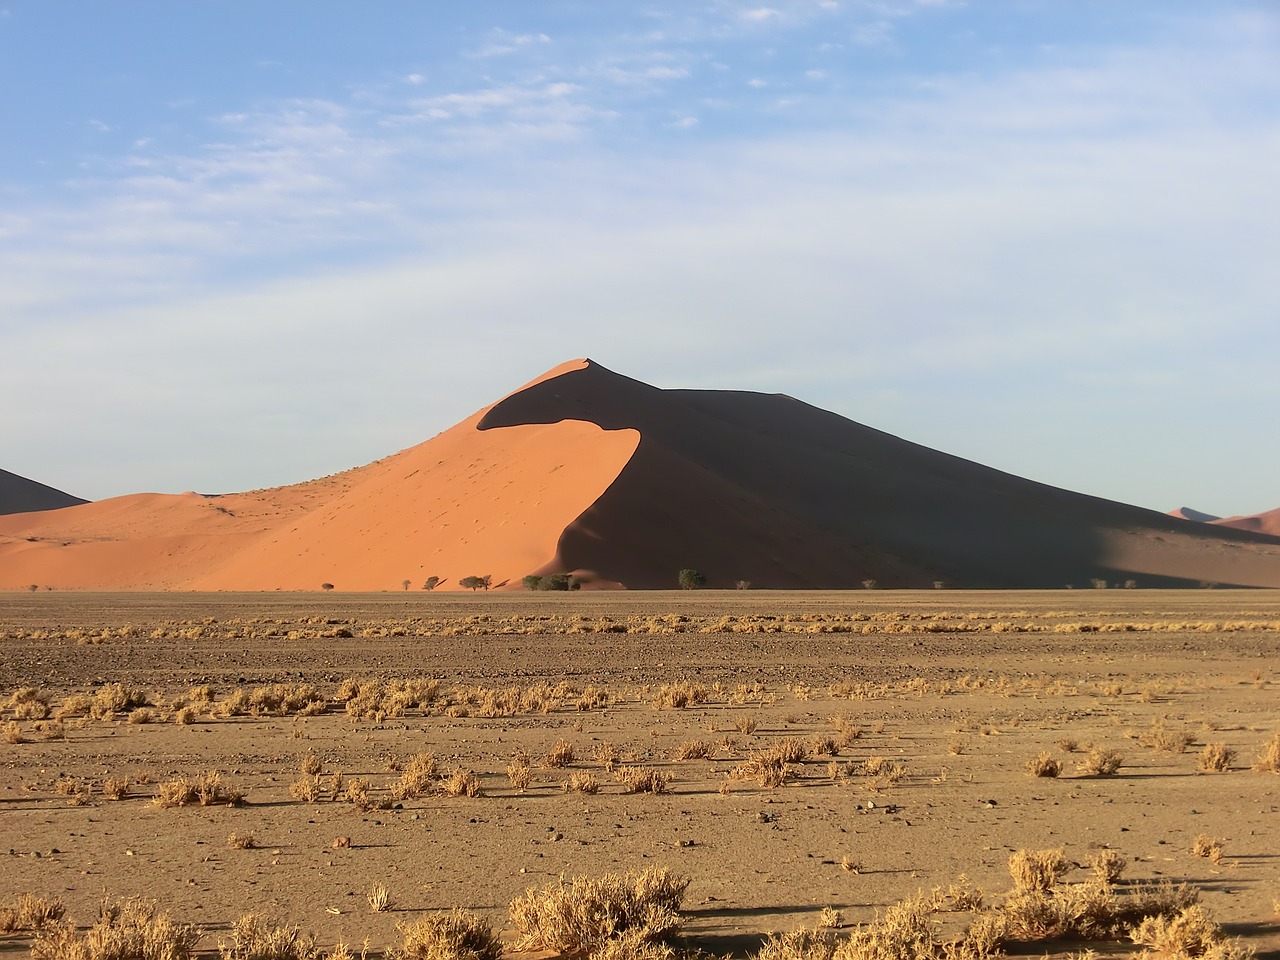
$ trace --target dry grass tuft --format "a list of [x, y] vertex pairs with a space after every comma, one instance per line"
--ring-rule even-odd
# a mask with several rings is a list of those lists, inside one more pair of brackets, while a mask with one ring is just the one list
[[65, 908], [61, 900], [41, 897], [26, 893], [19, 897], [14, 906], [0, 907], [0, 933], [6, 933], [22, 931], [38, 931], [61, 920], [65, 912]]
[[1224, 772], [1229, 770], [1231, 763], [1236, 759], [1236, 751], [1230, 748], [1224, 743], [1219, 742], [1206, 745], [1198, 756], [1198, 769], [1203, 772]]
[[1114, 850], [1107, 848], [1099, 851], [1089, 860], [1089, 864], [1099, 882], [1110, 884], [1114, 884], [1120, 879], [1127, 864], [1127, 860]]
[[845, 925], [845, 918], [841, 911], [830, 906], [825, 906], [820, 912], [815, 925], [820, 929], [838, 929]]
[[1084, 776], [1114, 776], [1123, 764], [1123, 756], [1111, 748], [1095, 748], [1078, 764], [1077, 771]]
[[1217, 839], [1204, 834], [1198, 834], [1193, 843], [1191, 852], [1195, 856], [1208, 859], [1215, 864], [1220, 864], [1223, 856], [1222, 843]]
[[72, 777], [64, 776], [55, 783], [55, 791], [58, 795], [66, 797], [71, 806], [84, 806], [90, 802], [93, 791], [93, 784], [87, 781], [82, 781]]
[[559, 740], [546, 753], [543, 758], [543, 765], [549, 768], [558, 768], [567, 766], [575, 761], [576, 756], [573, 744], [565, 740]]
[[1152, 916], [1145, 919], [1129, 933], [1133, 942], [1146, 948], [1139, 956], [1146, 958], [1164, 958], [1170, 960], [1244, 960], [1254, 954], [1238, 940], [1227, 938], [1221, 928], [1201, 905], [1189, 905], [1174, 916]]
[[758, 722], [756, 718], [746, 715], [742, 715], [735, 718], [733, 722], [734, 729], [739, 733], [745, 735], [750, 735], [754, 733], [758, 726]]
[[791, 775], [787, 764], [780, 757], [762, 753], [753, 753], [741, 764], [730, 770], [727, 775], [728, 779], [734, 781], [752, 781], [768, 789], [773, 789], [783, 784]]
[[411, 924], [398, 926], [403, 938], [402, 946], [389, 950], [387, 956], [393, 960], [498, 960], [502, 953], [502, 943], [486, 921], [477, 915], [458, 909], [447, 913], [424, 917]]
[[1280, 733], [1277, 733], [1264, 745], [1252, 767], [1253, 771], [1280, 773]]
[[507, 777], [512, 787], [519, 792], [523, 793], [530, 785], [533, 779], [532, 766], [528, 756], [521, 750], [517, 749], [507, 767]]
[[113, 778], [106, 779], [103, 785], [102, 790], [104, 796], [113, 801], [117, 801], [125, 799], [129, 794], [131, 782], [128, 777]]
[[158, 913], [156, 902], [135, 898], [113, 903], [105, 903], [96, 922], [80, 937], [71, 921], [50, 923], [39, 932], [31, 947], [32, 960], [189, 960], [201, 933], [192, 925], [175, 923], [165, 913]]
[[599, 792], [601, 784], [589, 771], [575, 771], [562, 783], [562, 787], [565, 792], [579, 792], [589, 794], [595, 794]]
[[303, 933], [298, 925], [278, 925], [273, 921], [256, 914], [249, 914], [241, 917], [232, 925], [230, 942], [220, 942], [218, 948], [221, 960], [321, 960], [322, 954], [311, 935]]
[[1062, 764], [1051, 753], [1045, 752], [1027, 761], [1027, 768], [1031, 775], [1040, 778], [1056, 778], [1061, 774]]
[[27, 738], [23, 734], [23, 729], [20, 723], [14, 720], [10, 720], [5, 723], [3, 735], [5, 742], [12, 744], [19, 744], [27, 742]]
[[610, 942], [627, 935], [634, 944], [652, 942], [674, 931], [681, 921], [678, 912], [689, 880], [656, 866], [638, 874], [606, 874], [597, 878], [577, 878], [531, 889], [510, 904], [510, 918], [518, 933], [515, 951], [551, 950], [561, 954], [594, 954]]
[[184, 776], [159, 784], [152, 802], [156, 807], [167, 808], [199, 804], [203, 806], [221, 805], [238, 806], [244, 802], [244, 795], [242, 791], [223, 782], [221, 774], [217, 771], [209, 771], [193, 777]]
[[483, 791], [478, 776], [473, 772], [457, 768], [441, 781], [441, 789], [446, 795], [455, 797], [462, 796], [473, 798], [483, 796]]
[[696, 739], [682, 742], [673, 752], [673, 760], [682, 761], [708, 758], [710, 751], [708, 745], [702, 740]]
[[614, 771], [615, 780], [624, 786], [626, 793], [650, 793], [659, 794], [667, 792], [667, 786], [671, 778], [670, 774], [652, 769], [632, 766], [621, 766]]
[[367, 895], [367, 900], [372, 912], [378, 913], [390, 911], [395, 906], [388, 888], [380, 884], [375, 884]]
[[666, 684], [662, 685], [653, 701], [654, 706], [660, 709], [664, 708], [679, 709], [704, 703], [707, 699], [708, 691], [704, 684], [683, 681], [673, 684]]
[[1062, 875], [1070, 868], [1063, 854], [1063, 849], [1037, 850], [1020, 849], [1011, 855], [1008, 864], [1009, 871], [1014, 883], [1016, 891], [1047, 891], [1052, 889]]
[[838, 942], [834, 936], [822, 930], [812, 930], [801, 929], [781, 934], [771, 934], [755, 955], [755, 960], [832, 960], [837, 949]]
[[229, 848], [245, 850], [258, 848], [258, 843], [256, 837], [252, 832], [240, 833], [233, 832], [227, 836], [227, 844]]
[[427, 796], [432, 792], [437, 771], [437, 762], [433, 753], [423, 752], [412, 757], [402, 767], [400, 779], [390, 787], [390, 797], [396, 801]]

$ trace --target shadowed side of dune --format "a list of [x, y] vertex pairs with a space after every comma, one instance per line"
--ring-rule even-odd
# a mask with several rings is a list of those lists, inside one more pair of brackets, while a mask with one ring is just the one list
[[[530, 386], [493, 406], [479, 424], [480, 429], [584, 419], [609, 430], [629, 427], [640, 431], [639, 448], [607, 490], [563, 532], [556, 558], [564, 569], [584, 568], [632, 587], [670, 587], [680, 567], [698, 567], [719, 587], [743, 579], [764, 587], [850, 587], [872, 578], [881, 586], [927, 586], [936, 580], [957, 587], [1055, 587], [1140, 573], [1143, 586], [1202, 581], [1280, 586], [1280, 542], [1173, 519], [1155, 512], [1053, 488], [928, 449], [784, 396], [727, 391], [661, 390], [591, 364]], [[1230, 576], [1219, 576], [1213, 552], [1195, 548], [1229, 541], [1249, 548], [1233, 555]]]
[[1280, 508], [1252, 515], [1225, 518], [1213, 520], [1214, 525], [1280, 537]]
[[7, 471], [0, 468], [0, 515], [49, 510], [86, 503], [84, 499], [76, 497], [54, 488]]

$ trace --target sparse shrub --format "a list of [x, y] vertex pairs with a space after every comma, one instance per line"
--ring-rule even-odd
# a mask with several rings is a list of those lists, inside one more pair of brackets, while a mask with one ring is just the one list
[[434, 754], [427, 752], [414, 755], [404, 766], [399, 781], [392, 785], [390, 789], [391, 798], [396, 801], [426, 796], [432, 792], [437, 771], [437, 763]]
[[227, 836], [227, 844], [231, 849], [255, 849], [258, 845], [256, 837], [252, 832], [240, 833], [233, 832]]
[[1062, 764], [1047, 751], [1027, 761], [1027, 768], [1032, 775], [1039, 778], [1056, 778], [1061, 774]]
[[223, 782], [221, 774], [217, 771], [210, 771], [193, 777], [183, 776], [159, 784], [152, 802], [156, 807], [167, 808], [198, 804], [202, 806], [223, 805], [237, 806], [243, 803], [244, 795], [242, 791]]
[[49, 693], [39, 688], [29, 686], [20, 688], [10, 695], [7, 702], [7, 707], [12, 710], [16, 719], [23, 720], [41, 720], [47, 718], [51, 712], [50, 704], [51, 698]]
[[289, 790], [291, 796], [305, 802], [314, 803], [319, 801], [322, 795], [322, 785], [319, 775], [304, 773], [291, 784]]
[[14, 744], [19, 744], [27, 742], [26, 738], [23, 734], [23, 730], [21, 724], [13, 720], [8, 720], [4, 727], [4, 739], [7, 743]]
[[1063, 855], [1063, 850], [1059, 849], [1037, 850], [1020, 849], [1010, 856], [1008, 864], [1010, 874], [1015, 884], [1015, 890], [1044, 892], [1050, 890], [1069, 867]]
[[131, 711], [126, 719], [129, 724], [139, 725], [153, 723], [156, 719], [156, 715], [155, 711], [147, 707], [138, 707]]
[[305, 933], [296, 925], [278, 925], [273, 921], [256, 914], [248, 914], [241, 917], [232, 925], [229, 942], [220, 942], [218, 948], [221, 960], [321, 960], [322, 952], [316, 945], [313, 936]]
[[198, 719], [200, 714], [197, 708], [188, 705], [182, 707], [175, 711], [173, 716], [174, 722], [178, 725], [190, 725]]
[[322, 771], [323, 767], [322, 761], [312, 753], [308, 753], [299, 761], [299, 769], [302, 774], [313, 776], [317, 775]]
[[507, 776], [512, 787], [522, 793], [528, 788], [532, 781], [532, 768], [528, 756], [522, 751], [518, 750], [513, 756], [507, 767]]
[[679, 571], [677, 579], [678, 585], [682, 590], [692, 590], [697, 589], [706, 585], [707, 579], [703, 573], [696, 569], [690, 568], [684, 568]]
[[754, 733], [758, 725], [758, 721], [753, 717], [746, 715], [740, 715], [734, 718], [733, 726], [735, 730], [744, 735], [750, 735]]
[[1197, 763], [1199, 771], [1208, 772], [1224, 772], [1229, 770], [1231, 763], [1236, 759], [1236, 751], [1230, 748], [1224, 743], [1219, 742], [1206, 745], [1199, 754]]
[[1245, 960], [1254, 953], [1239, 941], [1227, 938], [1221, 928], [1200, 904], [1192, 904], [1173, 916], [1151, 916], [1144, 919], [1130, 934], [1132, 941], [1146, 948], [1140, 956], [1147, 958], [1166, 958], [1170, 960], [1199, 960], [1206, 957], [1215, 960]]
[[728, 778], [735, 781], [754, 781], [762, 787], [773, 789], [783, 784], [791, 775], [786, 763], [778, 755], [758, 753], [752, 754], [741, 764], [729, 771]]
[[1109, 848], [1104, 848], [1090, 858], [1089, 864], [1098, 880], [1103, 883], [1112, 884], [1120, 879], [1127, 864], [1126, 859], [1115, 851]]
[[1276, 733], [1263, 747], [1253, 765], [1252, 770], [1259, 772], [1265, 772], [1280, 773], [1280, 733]]
[[841, 911], [830, 906], [825, 906], [820, 913], [815, 925], [821, 929], [838, 929], [844, 925], [844, 917]]
[[614, 772], [615, 779], [624, 787], [626, 792], [634, 794], [643, 793], [650, 793], [659, 794], [667, 792], [667, 786], [671, 778], [669, 774], [649, 768], [644, 768], [633, 766], [620, 766]]
[[123, 800], [128, 796], [131, 784], [129, 777], [112, 777], [105, 780], [102, 790], [104, 796], [111, 800], [116, 801]]
[[1066, 737], [1058, 741], [1059, 749], [1067, 753], [1076, 753], [1080, 748], [1078, 741], [1074, 738]]
[[483, 792], [480, 781], [475, 773], [458, 768], [441, 781], [441, 789], [447, 796], [464, 796], [473, 798], [482, 796]]
[[628, 934], [638, 942], [649, 942], [667, 935], [678, 927], [680, 920], [678, 912], [689, 880], [675, 875], [664, 868], [655, 867], [638, 874], [606, 874], [598, 878], [577, 878], [531, 889], [510, 904], [510, 918], [518, 933], [515, 951], [550, 950], [562, 954], [594, 954], [611, 941]]
[[682, 742], [673, 753], [673, 758], [679, 761], [683, 761], [708, 758], [710, 751], [708, 746], [704, 741], [696, 739]]
[[372, 912], [385, 912], [391, 910], [394, 904], [389, 891], [386, 887], [380, 884], [375, 884], [367, 895], [367, 900]]
[[1184, 753], [1187, 747], [1194, 742], [1194, 737], [1184, 732], [1166, 728], [1162, 720], [1158, 719], [1153, 722], [1151, 728], [1138, 740], [1141, 744], [1157, 751], [1175, 753]]
[[833, 935], [822, 930], [797, 929], [786, 933], [771, 933], [755, 955], [755, 960], [832, 960], [837, 949], [838, 942]]
[[589, 794], [597, 794], [600, 789], [600, 782], [588, 771], [575, 771], [562, 783], [563, 791], [568, 792], [579, 792]]
[[61, 920], [65, 912], [64, 903], [56, 898], [45, 898], [24, 892], [13, 907], [0, 907], [0, 933], [31, 931], [39, 931]]
[[397, 926], [403, 937], [403, 945], [388, 952], [388, 956], [394, 960], [497, 960], [503, 953], [502, 942], [484, 919], [470, 912], [456, 909], [450, 912], [424, 917], [411, 924]]
[[574, 762], [575, 758], [575, 751], [572, 743], [565, 740], [559, 740], [546, 753], [543, 758], [543, 763], [546, 767], [553, 768], [565, 767]]
[[176, 923], [163, 913], [158, 913], [156, 902], [135, 898], [104, 905], [96, 922], [80, 938], [72, 922], [47, 924], [38, 934], [30, 949], [33, 960], [188, 960], [192, 955], [200, 933], [193, 925]]
[[619, 758], [615, 745], [610, 741], [605, 740], [597, 744], [593, 750], [593, 759], [603, 767], [606, 772], [612, 772]]
[[66, 797], [71, 806], [83, 806], [88, 804], [92, 796], [93, 790], [93, 784], [87, 781], [82, 781], [72, 777], [64, 776], [55, 783], [55, 791], [58, 795]]
[[683, 681], [672, 684], [662, 684], [653, 702], [655, 707], [679, 709], [704, 703], [707, 699], [708, 691], [704, 684]]
[[1119, 770], [1123, 763], [1123, 756], [1111, 748], [1094, 748], [1079, 764], [1077, 768], [1079, 773], [1086, 776], [1112, 776]]
[[1220, 864], [1223, 854], [1223, 849], [1220, 841], [1205, 834], [1198, 834], [1193, 843], [1192, 850], [1193, 855], [1211, 860], [1215, 864]]

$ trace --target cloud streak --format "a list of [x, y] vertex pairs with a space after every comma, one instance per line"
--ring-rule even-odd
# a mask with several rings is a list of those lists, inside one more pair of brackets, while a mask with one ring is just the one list
[[[1267, 185], [1278, 160], [1273, 18], [1242, 17], [1172, 26], [1157, 45], [1108, 47], [996, 72], [905, 74], [889, 88], [850, 98], [844, 73], [801, 59], [760, 79], [817, 84], [795, 124], [744, 129], [733, 119], [761, 105], [715, 103], [721, 82], [745, 85], [760, 63], [716, 71], [716, 30], [787, 30], [835, 13], [815, 4], [775, 5], [757, 18], [718, 15], [642, 44], [631, 38], [549, 64], [543, 57], [563, 42], [531, 32], [487, 36], [514, 49], [480, 58], [504, 71], [442, 88], [422, 70], [354, 88], [347, 98], [294, 98], [253, 105], [214, 118], [203, 146], [182, 151], [158, 139], [99, 160], [57, 200], [22, 198], [0, 220], [0, 263], [18, 281], [0, 289], [6, 353], [29, 359], [0, 384], [2, 426], [17, 469], [87, 496], [144, 488], [228, 490], [298, 480], [361, 463], [425, 438], [566, 356], [586, 354], [651, 383], [782, 390], [911, 439], [1049, 482], [1164, 508], [1184, 503], [1223, 513], [1268, 508], [1277, 454], [1257, 448], [1239, 411], [1280, 407], [1266, 364], [1276, 303], [1270, 276], [1280, 251], [1280, 202]], [[1102, 477], [1096, 459], [1063, 451], [1098, 449], [1158, 459], [1209, 429], [1256, 455], [1257, 477], [1191, 470]], [[57, 388], [65, 376], [95, 401], [83, 409]], [[1187, 382], [1206, 364], [1229, 375]], [[92, 438], [117, 436], [113, 451]]]

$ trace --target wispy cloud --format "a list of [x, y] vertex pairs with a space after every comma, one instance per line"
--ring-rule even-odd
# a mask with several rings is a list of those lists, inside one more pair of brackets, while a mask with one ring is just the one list
[[[781, 389], [900, 434], [1047, 480], [1091, 490], [1087, 464], [1061, 462], [1063, 446], [1087, 447], [1096, 417], [1122, 417], [1174, 447], [1196, 404], [1225, 412], [1248, 384], [1252, 403], [1280, 400], [1267, 366], [1277, 301], [1271, 276], [1280, 253], [1280, 198], [1266, 188], [1277, 164], [1276, 17], [1215, 18], [1169, 27], [1156, 44], [1116, 45], [994, 70], [908, 73], [862, 97], [823, 92], [845, 81], [839, 59], [788, 66], [807, 98], [791, 125], [743, 127], [785, 83], [717, 42], [716, 29], [769, 30], [846, 11], [776, 3], [778, 14], [743, 22], [739, 5], [712, 6], [705, 18], [565, 54], [560, 40], [533, 39], [460, 75], [404, 64], [348, 95], [245, 103], [210, 120], [197, 147], [125, 129], [121, 154], [101, 156], [60, 197], [7, 195], [0, 227], [0, 309], [7, 355], [28, 358], [0, 382], [0, 425], [14, 455], [36, 456], [56, 434], [69, 451], [44, 478], [92, 496], [146, 486], [238, 488], [326, 473], [422, 439], [567, 354], [585, 354], [662, 384]], [[117, 423], [133, 423], [114, 480], [84, 450]], [[1163, 373], [1199, 362], [1231, 371], [1172, 396]], [[78, 408], [56, 388], [72, 378], [95, 402]], [[865, 7], [842, 22], [845, 37], [868, 18]], [[1280, 462], [1258, 450], [1260, 472], [1273, 476]], [[752, 78], [770, 85], [760, 96], [741, 89]], [[1037, 420], [1053, 420], [1052, 436], [1037, 436]]]

